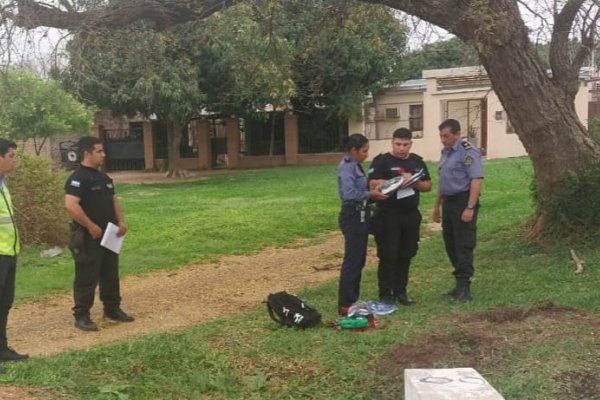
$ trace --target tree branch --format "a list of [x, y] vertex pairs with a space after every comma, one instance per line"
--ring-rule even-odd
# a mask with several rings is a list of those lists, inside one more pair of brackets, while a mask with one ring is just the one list
[[583, 64], [588, 58], [596, 45], [597, 24], [600, 17], [600, 10], [596, 10], [595, 16], [591, 17], [592, 10], [590, 7], [586, 12], [583, 18], [583, 26], [581, 30], [581, 45], [576, 54], [573, 60], [573, 65], [579, 70]]
[[241, 0], [197, 0], [190, 2], [179, 0], [126, 0], [103, 9], [78, 12], [66, 11], [40, 4], [34, 0], [18, 0], [18, 13], [12, 17], [17, 26], [30, 29], [42, 26], [71, 30], [80, 30], [100, 26], [108, 28], [121, 27], [137, 21], [144, 20], [153, 22], [157, 30], [163, 30], [174, 25], [208, 17], [214, 13], [238, 3]]
[[411, 0], [360, 0], [365, 3], [378, 4], [384, 5], [417, 17], [440, 27], [460, 37], [461, 27], [461, 17], [466, 11], [469, 5], [469, 1], [463, 0], [421, 0], [417, 1]]
[[552, 35], [549, 52], [549, 60], [552, 71], [552, 77], [553, 81], [565, 90], [568, 95], [574, 97], [577, 91], [578, 85], [577, 77], [579, 72], [579, 66], [574, 65], [569, 54], [569, 38], [575, 19], [585, 0], [568, 0], [560, 12], [555, 15], [555, 22]]

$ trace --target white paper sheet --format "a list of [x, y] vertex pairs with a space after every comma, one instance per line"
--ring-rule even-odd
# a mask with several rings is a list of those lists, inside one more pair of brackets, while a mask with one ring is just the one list
[[120, 237], [117, 236], [118, 230], [119, 230], [118, 226], [114, 224], [109, 222], [105, 230], [100, 245], [114, 252], [115, 253], [119, 254], [122, 246], [125, 235]]
[[413, 188], [409, 187], [404, 189], [399, 189], [397, 192], [397, 199], [400, 199], [412, 196], [415, 194], [415, 190]]

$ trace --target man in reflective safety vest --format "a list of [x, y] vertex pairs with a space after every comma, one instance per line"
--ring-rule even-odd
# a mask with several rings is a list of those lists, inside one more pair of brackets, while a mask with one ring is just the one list
[[14, 300], [16, 265], [16, 257], [19, 251], [20, 247], [10, 194], [6, 185], [6, 176], [16, 167], [16, 143], [0, 137], [0, 192], [2, 199], [0, 199], [0, 362], [11, 361], [20, 361], [28, 358], [27, 354], [20, 354], [8, 347], [7, 336], [7, 319]]

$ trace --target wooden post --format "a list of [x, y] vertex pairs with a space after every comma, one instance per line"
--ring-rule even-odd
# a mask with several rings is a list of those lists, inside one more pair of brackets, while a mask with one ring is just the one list
[[293, 165], [297, 164], [299, 143], [299, 137], [298, 133], [299, 131], [298, 116], [290, 113], [286, 113], [284, 117], [284, 124], [285, 146], [285, 159], [286, 165]]
[[228, 167], [234, 169], [239, 168], [240, 164], [240, 150], [241, 146], [240, 135], [240, 128], [239, 119], [235, 118], [226, 119], [225, 126], [227, 141], [227, 145]]
[[143, 140], [144, 154], [145, 170], [154, 170], [155, 167], [154, 162], [154, 138], [152, 122], [150, 121], [143, 121]]

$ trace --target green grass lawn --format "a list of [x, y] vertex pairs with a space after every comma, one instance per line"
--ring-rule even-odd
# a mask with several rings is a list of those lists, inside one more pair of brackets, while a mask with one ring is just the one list
[[[93, 399], [403, 399], [402, 370], [407, 367], [475, 367], [508, 399], [547, 400], [600, 399], [600, 380], [596, 361], [600, 358], [599, 317], [600, 252], [589, 242], [574, 248], [587, 263], [584, 275], [574, 275], [568, 248], [558, 243], [542, 248], [524, 241], [524, 225], [533, 212], [528, 188], [532, 173], [529, 161], [521, 158], [487, 162], [475, 263], [476, 275], [473, 285], [474, 302], [462, 305], [449, 304], [441, 295], [453, 282], [439, 233], [423, 241], [412, 266], [410, 292], [419, 304], [383, 318], [384, 328], [360, 333], [337, 331], [326, 326], [302, 331], [279, 327], [269, 319], [263, 305], [250, 312], [185, 329], [177, 334], [153, 334], [133, 341], [81, 351], [73, 351], [12, 366], [8, 374], [0, 376], [0, 382], [51, 389], [70, 398]], [[119, 188], [132, 230], [122, 259], [125, 273], [139, 273], [165, 267], [171, 267], [233, 253], [242, 253], [336, 228], [337, 201], [335, 187], [335, 166], [287, 168], [222, 175], [192, 184], [157, 186], [126, 186]], [[301, 292], [329, 321], [335, 318], [337, 281]], [[66, 260], [51, 267], [44, 264], [20, 269], [21, 276], [32, 270], [68, 277]], [[362, 281], [363, 299], [376, 297], [376, 270], [368, 269]], [[424, 194], [422, 208], [427, 223], [434, 195]], [[68, 282], [51, 289], [36, 289], [42, 294], [67, 288]], [[24, 290], [25, 278], [21, 278], [19, 290]]]
[[[175, 268], [192, 263], [212, 260], [224, 255], [249, 253], [268, 246], [286, 244], [299, 237], [313, 237], [320, 232], [336, 229], [338, 204], [336, 182], [336, 165], [315, 167], [294, 167], [218, 174], [196, 182], [158, 185], [117, 185], [116, 189], [125, 213], [129, 229], [120, 257], [121, 275], [141, 274], [159, 269]], [[73, 262], [68, 252], [54, 259], [39, 259], [39, 247], [23, 251], [19, 259], [19, 269], [17, 277], [17, 301], [29, 300], [50, 294], [70, 290], [72, 284]]]

